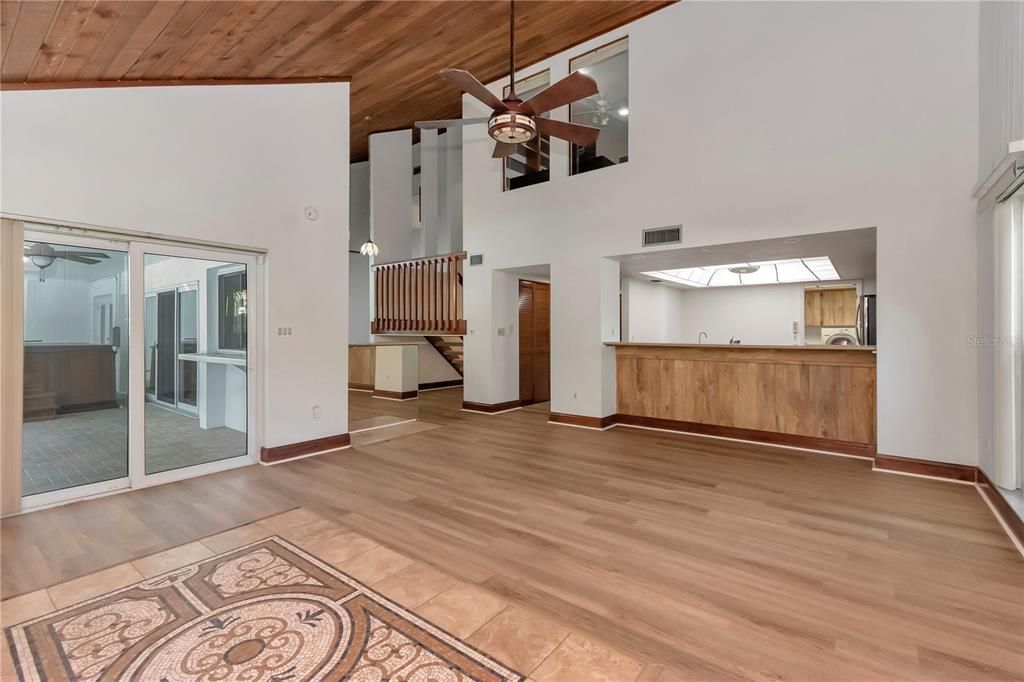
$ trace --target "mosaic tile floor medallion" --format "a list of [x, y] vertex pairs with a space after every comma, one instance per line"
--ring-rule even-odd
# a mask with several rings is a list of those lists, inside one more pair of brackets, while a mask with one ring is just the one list
[[301, 680], [351, 680], [357, 682], [520, 682], [524, 677], [284, 540], [274, 536], [9, 628], [6, 633], [21, 680], [39, 681], [78, 680], [87, 681], [130, 680], [142, 682], [297, 682]]

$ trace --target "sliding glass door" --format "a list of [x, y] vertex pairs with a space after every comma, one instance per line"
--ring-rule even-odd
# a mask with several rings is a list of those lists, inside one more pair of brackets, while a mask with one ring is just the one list
[[258, 313], [255, 309], [256, 259], [244, 254], [72, 236], [42, 225], [26, 227], [24, 247], [24, 412], [22, 464], [23, 508], [30, 509], [125, 488], [150, 485], [256, 462], [256, 356], [251, 345]]
[[76, 497], [106, 493], [129, 485], [129, 438], [128, 359], [130, 340], [128, 329], [128, 254], [125, 242], [80, 238], [26, 230], [23, 260], [24, 292], [24, 356], [22, 492], [29, 507], [56, 503]]
[[174, 247], [137, 246], [137, 255], [145, 297], [141, 334], [146, 340], [146, 357], [142, 360], [146, 403], [138, 416], [138, 464], [134, 470], [141, 481], [154, 482], [221, 468], [227, 463], [251, 461], [255, 455], [253, 391], [248, 340], [253, 316], [249, 314], [249, 274], [254, 262], [246, 256]]

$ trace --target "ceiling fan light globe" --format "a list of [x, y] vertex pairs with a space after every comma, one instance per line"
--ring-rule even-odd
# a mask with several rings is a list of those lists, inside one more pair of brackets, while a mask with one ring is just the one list
[[492, 116], [488, 125], [488, 134], [495, 141], [508, 144], [523, 144], [535, 138], [537, 134], [536, 124], [531, 117], [525, 114], [513, 112], [503, 112]]
[[31, 262], [37, 267], [41, 269], [47, 268], [54, 262], [55, 258], [54, 256], [45, 254], [30, 255]]

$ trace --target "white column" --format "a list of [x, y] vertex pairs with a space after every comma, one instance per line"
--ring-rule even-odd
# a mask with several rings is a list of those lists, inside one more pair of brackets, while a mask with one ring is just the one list
[[381, 250], [374, 263], [394, 262], [410, 259], [412, 252], [412, 217], [410, 207], [410, 198], [412, 190], [412, 138], [411, 129], [369, 135], [370, 183], [370, 220], [372, 237]]
[[481, 267], [467, 267], [464, 271], [464, 311], [469, 324], [468, 334], [464, 338], [465, 367], [464, 388], [464, 401], [495, 404], [519, 399], [518, 316], [518, 278], [514, 275]]
[[463, 250], [462, 191], [462, 147], [463, 133], [462, 128], [449, 128], [443, 137], [444, 143], [444, 167], [443, 198], [444, 205], [443, 218], [439, 234], [438, 247], [441, 253], [455, 253]]
[[605, 346], [603, 342], [619, 340], [619, 262], [603, 258], [587, 258], [574, 261], [571, 257], [551, 264], [551, 411], [583, 416], [602, 417], [616, 413], [615, 355], [613, 348]]
[[437, 255], [441, 217], [441, 194], [444, 180], [441, 174], [444, 154], [437, 130], [422, 130], [420, 141], [420, 184], [422, 251], [424, 256]]

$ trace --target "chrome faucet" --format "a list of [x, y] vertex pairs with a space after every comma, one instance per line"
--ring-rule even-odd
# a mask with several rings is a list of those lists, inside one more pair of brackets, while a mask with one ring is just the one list
[[706, 331], [701, 331], [698, 336], [698, 344], [702, 344], [702, 338], [704, 339], [708, 338], [708, 335]]

